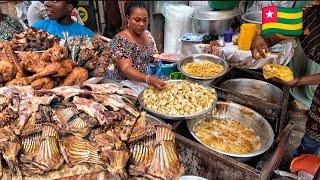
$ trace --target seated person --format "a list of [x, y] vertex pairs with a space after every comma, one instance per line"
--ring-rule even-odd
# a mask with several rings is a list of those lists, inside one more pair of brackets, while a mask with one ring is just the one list
[[128, 79], [140, 82], [144, 82], [157, 88], [162, 89], [167, 85], [161, 80], [153, 75], [146, 74], [147, 67], [148, 63], [153, 62], [153, 57], [157, 52], [156, 45], [152, 36], [150, 32], [146, 30], [148, 25], [148, 14], [145, 5], [141, 2], [135, 1], [131, 1], [126, 3], [125, 8], [125, 13], [128, 23], [127, 28], [120, 32], [114, 37], [110, 43], [110, 52], [116, 56], [114, 62], [115, 68], [113, 72], [109, 72], [108, 76], [114, 80], [118, 80], [119, 81], [123, 80]]
[[1, 13], [1, 8], [0, 11], [0, 41], [3, 40], [7, 40], [11, 39], [14, 34], [22, 32], [24, 30], [22, 26], [19, 21], [15, 19], [8, 15], [4, 14]]
[[89, 29], [80, 24], [73, 21], [71, 17], [71, 13], [74, 8], [77, 4], [78, 1], [72, 0], [70, 1], [45, 1], [46, 12], [49, 18], [50, 19], [41, 20], [37, 22], [35, 22], [32, 26], [38, 29], [42, 29], [46, 31], [51, 34], [58, 36], [60, 38], [64, 39], [63, 32], [68, 32], [69, 36], [87, 36], [92, 38], [94, 36], [93, 32]]

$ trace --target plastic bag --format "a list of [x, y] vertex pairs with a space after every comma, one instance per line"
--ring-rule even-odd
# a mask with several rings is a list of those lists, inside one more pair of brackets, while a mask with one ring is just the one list
[[294, 79], [292, 70], [288, 67], [287, 66], [283, 66], [276, 64], [267, 64], [263, 66], [263, 75], [265, 79], [267, 79], [275, 77], [280, 79], [284, 81], [290, 81]]
[[191, 18], [190, 18], [193, 12], [194, 8], [185, 5], [177, 4], [179, 5], [174, 5], [165, 3], [162, 8], [161, 12], [165, 18], [164, 42], [164, 52], [169, 53], [177, 53], [180, 47], [181, 43], [179, 42], [179, 38], [184, 34], [191, 31]]

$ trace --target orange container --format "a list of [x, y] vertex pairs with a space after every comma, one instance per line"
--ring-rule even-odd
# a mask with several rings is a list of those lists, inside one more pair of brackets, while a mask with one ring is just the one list
[[238, 48], [241, 50], [250, 50], [251, 42], [252, 39], [254, 35], [256, 35], [258, 33], [257, 29], [256, 24], [250, 23], [245, 23], [241, 25], [240, 30], [240, 34], [238, 42]]

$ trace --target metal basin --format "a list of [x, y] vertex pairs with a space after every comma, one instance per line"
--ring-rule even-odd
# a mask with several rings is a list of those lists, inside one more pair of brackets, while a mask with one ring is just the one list
[[[228, 71], [229, 67], [229, 65], [227, 61], [217, 56], [209, 54], [195, 54], [183, 58], [178, 62], [178, 66], [177, 66], [179, 71], [186, 76], [186, 79], [197, 83], [209, 86], [215, 79], [222, 76]], [[224, 66], [224, 68], [223, 72], [216, 76], [206, 77], [199, 77], [191, 75], [187, 73], [182, 70], [183, 65], [194, 62], [200, 62], [202, 61], [210, 61], [214, 63], [219, 64]]]
[[[190, 132], [196, 140], [205, 146], [220, 153], [233, 157], [240, 161], [244, 162], [249, 160], [253, 157], [257, 156], [263, 153], [269, 149], [272, 144], [274, 140], [274, 133], [270, 125], [264, 117], [258, 113], [249, 108], [232, 102], [228, 102], [218, 101], [216, 107], [213, 109], [213, 113], [194, 119], [187, 121], [187, 125]], [[227, 118], [239, 121], [243, 123], [247, 126], [252, 128], [256, 133], [259, 137], [261, 142], [261, 147], [259, 150], [249, 153], [245, 154], [229, 153], [217, 150], [201, 142], [195, 134], [193, 130], [196, 124], [200, 121], [210, 117], [215, 117], [222, 120]]]
[[199, 33], [208, 33], [211, 35], [217, 35], [215, 34], [223, 35], [225, 30], [229, 29], [231, 26], [233, 19], [240, 14], [239, 10], [237, 8], [230, 10], [219, 10], [217, 11], [213, 10], [208, 6], [204, 6], [199, 8], [198, 9], [192, 16], [193, 24], [196, 32]]
[[225, 89], [229, 91], [238, 93], [256, 98], [270, 103], [276, 104], [280, 104], [283, 96], [283, 91], [279, 88], [278, 87], [267, 82], [254, 79], [241, 78], [237, 78], [235, 79], [231, 79], [224, 82], [219, 86], [220, 88]]
[[[217, 94], [216, 96], [217, 96], [214, 102], [213, 102], [211, 107], [206, 110], [201, 111], [191, 115], [170, 115], [164, 114], [147, 107], [142, 101], [142, 97], [145, 90], [139, 94], [138, 101], [142, 108], [144, 109], [151, 114], [157, 117], [169, 120], [187, 120], [195, 118], [208, 113], [211, 112], [212, 112], [212, 110], [215, 106], [217, 102], [218, 98]], [[186, 80], [168, 80], [170, 81], [165, 81], [168, 82], [182, 82]], [[211, 87], [207, 86], [208, 89], [214, 89]]]
[[249, 23], [253, 23], [257, 25], [257, 29], [261, 30], [262, 20], [262, 12], [260, 11], [256, 11], [258, 12], [251, 12], [243, 14], [241, 17], [245, 22]]

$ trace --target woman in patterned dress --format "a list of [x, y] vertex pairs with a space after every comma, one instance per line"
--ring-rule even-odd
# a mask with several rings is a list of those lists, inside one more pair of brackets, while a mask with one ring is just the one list
[[0, 41], [3, 40], [7, 40], [12, 38], [12, 37], [15, 33], [19, 33], [23, 31], [24, 30], [22, 26], [19, 21], [15, 19], [8, 15], [4, 14], [1, 13], [1, 8], [0, 11]]
[[[295, 156], [304, 153], [309, 153], [317, 155], [320, 155], [320, 85], [320, 73], [295, 78], [291, 81], [287, 82], [279, 81], [292, 87], [306, 85], [318, 85], [318, 86], [314, 94], [313, 100], [310, 108], [308, 112], [308, 118], [306, 126], [306, 132], [301, 142], [301, 144], [298, 148], [294, 153]], [[316, 2], [311, 6], [310, 6], [305, 9], [303, 14], [304, 18], [304, 33], [299, 38], [303, 49], [306, 55], [311, 59], [320, 65], [320, 2]], [[261, 49], [269, 47], [283, 40], [280, 36], [272, 35], [274, 36], [264, 37], [258, 36], [254, 37], [252, 41], [252, 45], [251, 49], [253, 58], [258, 59], [257, 52], [263, 53]]]
[[144, 72], [146, 72], [148, 63], [153, 62], [153, 55], [157, 53], [156, 45], [152, 36], [149, 31], [146, 30], [148, 25], [148, 14], [145, 5], [141, 2], [135, 1], [131, 1], [125, 4], [125, 13], [128, 23], [127, 28], [122, 31], [115, 36], [110, 43], [110, 52], [115, 56], [114, 61], [115, 69], [108, 76], [113, 79], [118, 81], [128, 79], [140, 82], [144, 82], [155, 87], [159, 89], [163, 89], [166, 84], [160, 79], [152, 75], [148, 75]]

